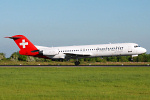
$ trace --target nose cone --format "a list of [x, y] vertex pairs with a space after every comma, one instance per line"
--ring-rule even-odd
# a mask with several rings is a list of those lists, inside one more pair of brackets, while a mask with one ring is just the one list
[[146, 53], [147, 51], [144, 47], [143, 50], [144, 48], [143, 52]]
[[137, 54], [142, 54], [147, 52], [147, 50], [146, 49], [141, 47], [142, 48], [139, 48], [137, 52], [139, 53]]

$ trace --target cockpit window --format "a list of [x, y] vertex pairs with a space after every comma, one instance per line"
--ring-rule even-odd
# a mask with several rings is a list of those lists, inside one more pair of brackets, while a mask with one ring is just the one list
[[136, 47], [134, 48], [141, 47], [137, 45], [133, 47]]

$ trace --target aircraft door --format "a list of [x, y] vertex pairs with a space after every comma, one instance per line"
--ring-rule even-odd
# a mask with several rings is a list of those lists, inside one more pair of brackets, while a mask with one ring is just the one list
[[132, 47], [130, 46], [128, 46], [128, 53], [132, 53]]
[[85, 51], [85, 48], [83, 48], [83, 51]]
[[96, 51], [99, 52], [99, 47], [98, 48], [97, 46]]

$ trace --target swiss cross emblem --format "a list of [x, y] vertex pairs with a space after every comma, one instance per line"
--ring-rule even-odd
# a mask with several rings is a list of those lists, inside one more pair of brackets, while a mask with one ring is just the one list
[[28, 45], [28, 42], [25, 42], [25, 38], [24, 40], [23, 38], [22, 43], [19, 44], [23, 46], [23, 48], [26, 48], [26, 45]]

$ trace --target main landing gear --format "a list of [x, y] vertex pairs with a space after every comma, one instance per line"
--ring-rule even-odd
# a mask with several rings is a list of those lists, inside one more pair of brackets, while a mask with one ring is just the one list
[[78, 66], [80, 63], [77, 57], [76, 59], [75, 66]]
[[75, 62], [75, 66], [77, 66], [81, 63], [78, 61], [77, 61]]

